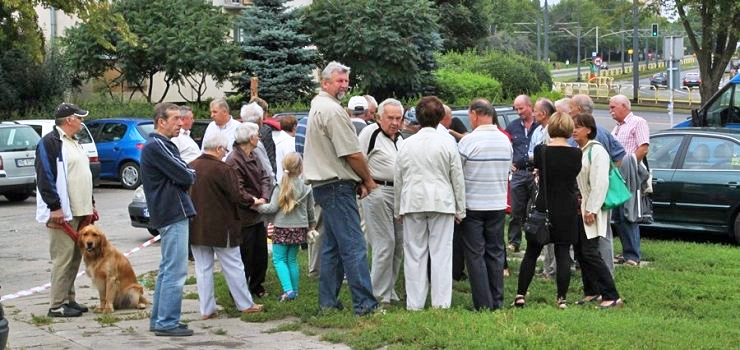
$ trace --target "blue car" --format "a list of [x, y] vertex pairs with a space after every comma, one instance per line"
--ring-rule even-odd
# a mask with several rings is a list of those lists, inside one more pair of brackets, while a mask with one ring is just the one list
[[152, 119], [130, 118], [122, 118], [120, 119], [102, 119], [85, 122], [96, 143], [101, 167], [100, 179], [119, 181], [125, 189], [136, 189], [141, 183], [140, 162], [141, 154], [147, 135], [155, 130]]

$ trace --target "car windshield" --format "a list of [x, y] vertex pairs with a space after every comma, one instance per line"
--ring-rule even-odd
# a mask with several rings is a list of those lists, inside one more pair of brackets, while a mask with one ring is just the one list
[[34, 150], [40, 138], [36, 132], [31, 127], [12, 127], [10, 128], [0, 128], [0, 152], [22, 151], [29, 150]]
[[83, 127], [76, 135], [76, 137], [81, 144], [88, 144], [93, 142], [92, 138], [87, 128], [83, 126]]
[[148, 137], [150, 133], [154, 132], [154, 127], [153, 123], [145, 123], [137, 125], [137, 129], [142, 136], [146, 138], [147, 137]]

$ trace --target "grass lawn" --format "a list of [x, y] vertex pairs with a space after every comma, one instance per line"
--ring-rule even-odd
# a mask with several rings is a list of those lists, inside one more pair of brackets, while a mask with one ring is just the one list
[[[622, 309], [598, 310], [592, 305], [582, 307], [572, 304], [565, 311], [555, 308], [555, 284], [536, 277], [530, 287], [526, 308], [517, 310], [509, 305], [515, 295], [519, 262], [510, 260], [513, 275], [505, 280], [505, 309], [494, 312], [473, 312], [468, 281], [454, 283], [452, 309], [409, 312], [399, 305], [383, 313], [358, 318], [353, 315], [347, 285], [343, 287], [340, 295], [345, 311], [318, 314], [317, 280], [306, 277], [306, 251], [300, 251], [301, 275], [300, 296], [294, 301], [282, 304], [276, 301], [281, 289], [271, 263], [267, 275], [266, 287], [270, 295], [258, 301], [265, 304], [266, 313], [241, 316], [243, 321], [254, 322], [297, 316], [298, 321], [279, 327], [273, 331], [301, 331], [307, 334], [320, 334], [323, 340], [345, 343], [356, 349], [377, 349], [385, 346], [389, 349], [706, 349], [740, 349], [740, 248], [729, 245], [648, 240], [642, 240], [643, 259], [650, 263], [640, 268], [618, 267], [616, 273], [617, 288], [627, 304]], [[216, 277], [217, 300], [230, 316], [239, 316], [232, 303], [223, 276]], [[572, 275], [568, 299], [571, 304], [582, 296], [580, 271]], [[402, 276], [397, 291], [404, 296]]]

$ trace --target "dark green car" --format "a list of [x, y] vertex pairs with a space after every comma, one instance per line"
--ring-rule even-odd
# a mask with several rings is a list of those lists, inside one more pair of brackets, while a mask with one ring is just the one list
[[680, 129], [668, 129], [651, 135], [651, 142], [647, 158], [652, 171], [654, 215], [654, 223], [646, 226], [664, 229], [699, 231], [721, 234], [727, 234], [740, 244], [740, 144], [740, 130], [723, 128], [682, 128]]

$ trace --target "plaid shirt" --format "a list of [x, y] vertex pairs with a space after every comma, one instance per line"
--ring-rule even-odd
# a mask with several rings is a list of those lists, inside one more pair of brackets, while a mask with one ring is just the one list
[[627, 154], [633, 154], [642, 144], [649, 144], [649, 128], [646, 120], [631, 113], [613, 129], [612, 134], [624, 148]]

